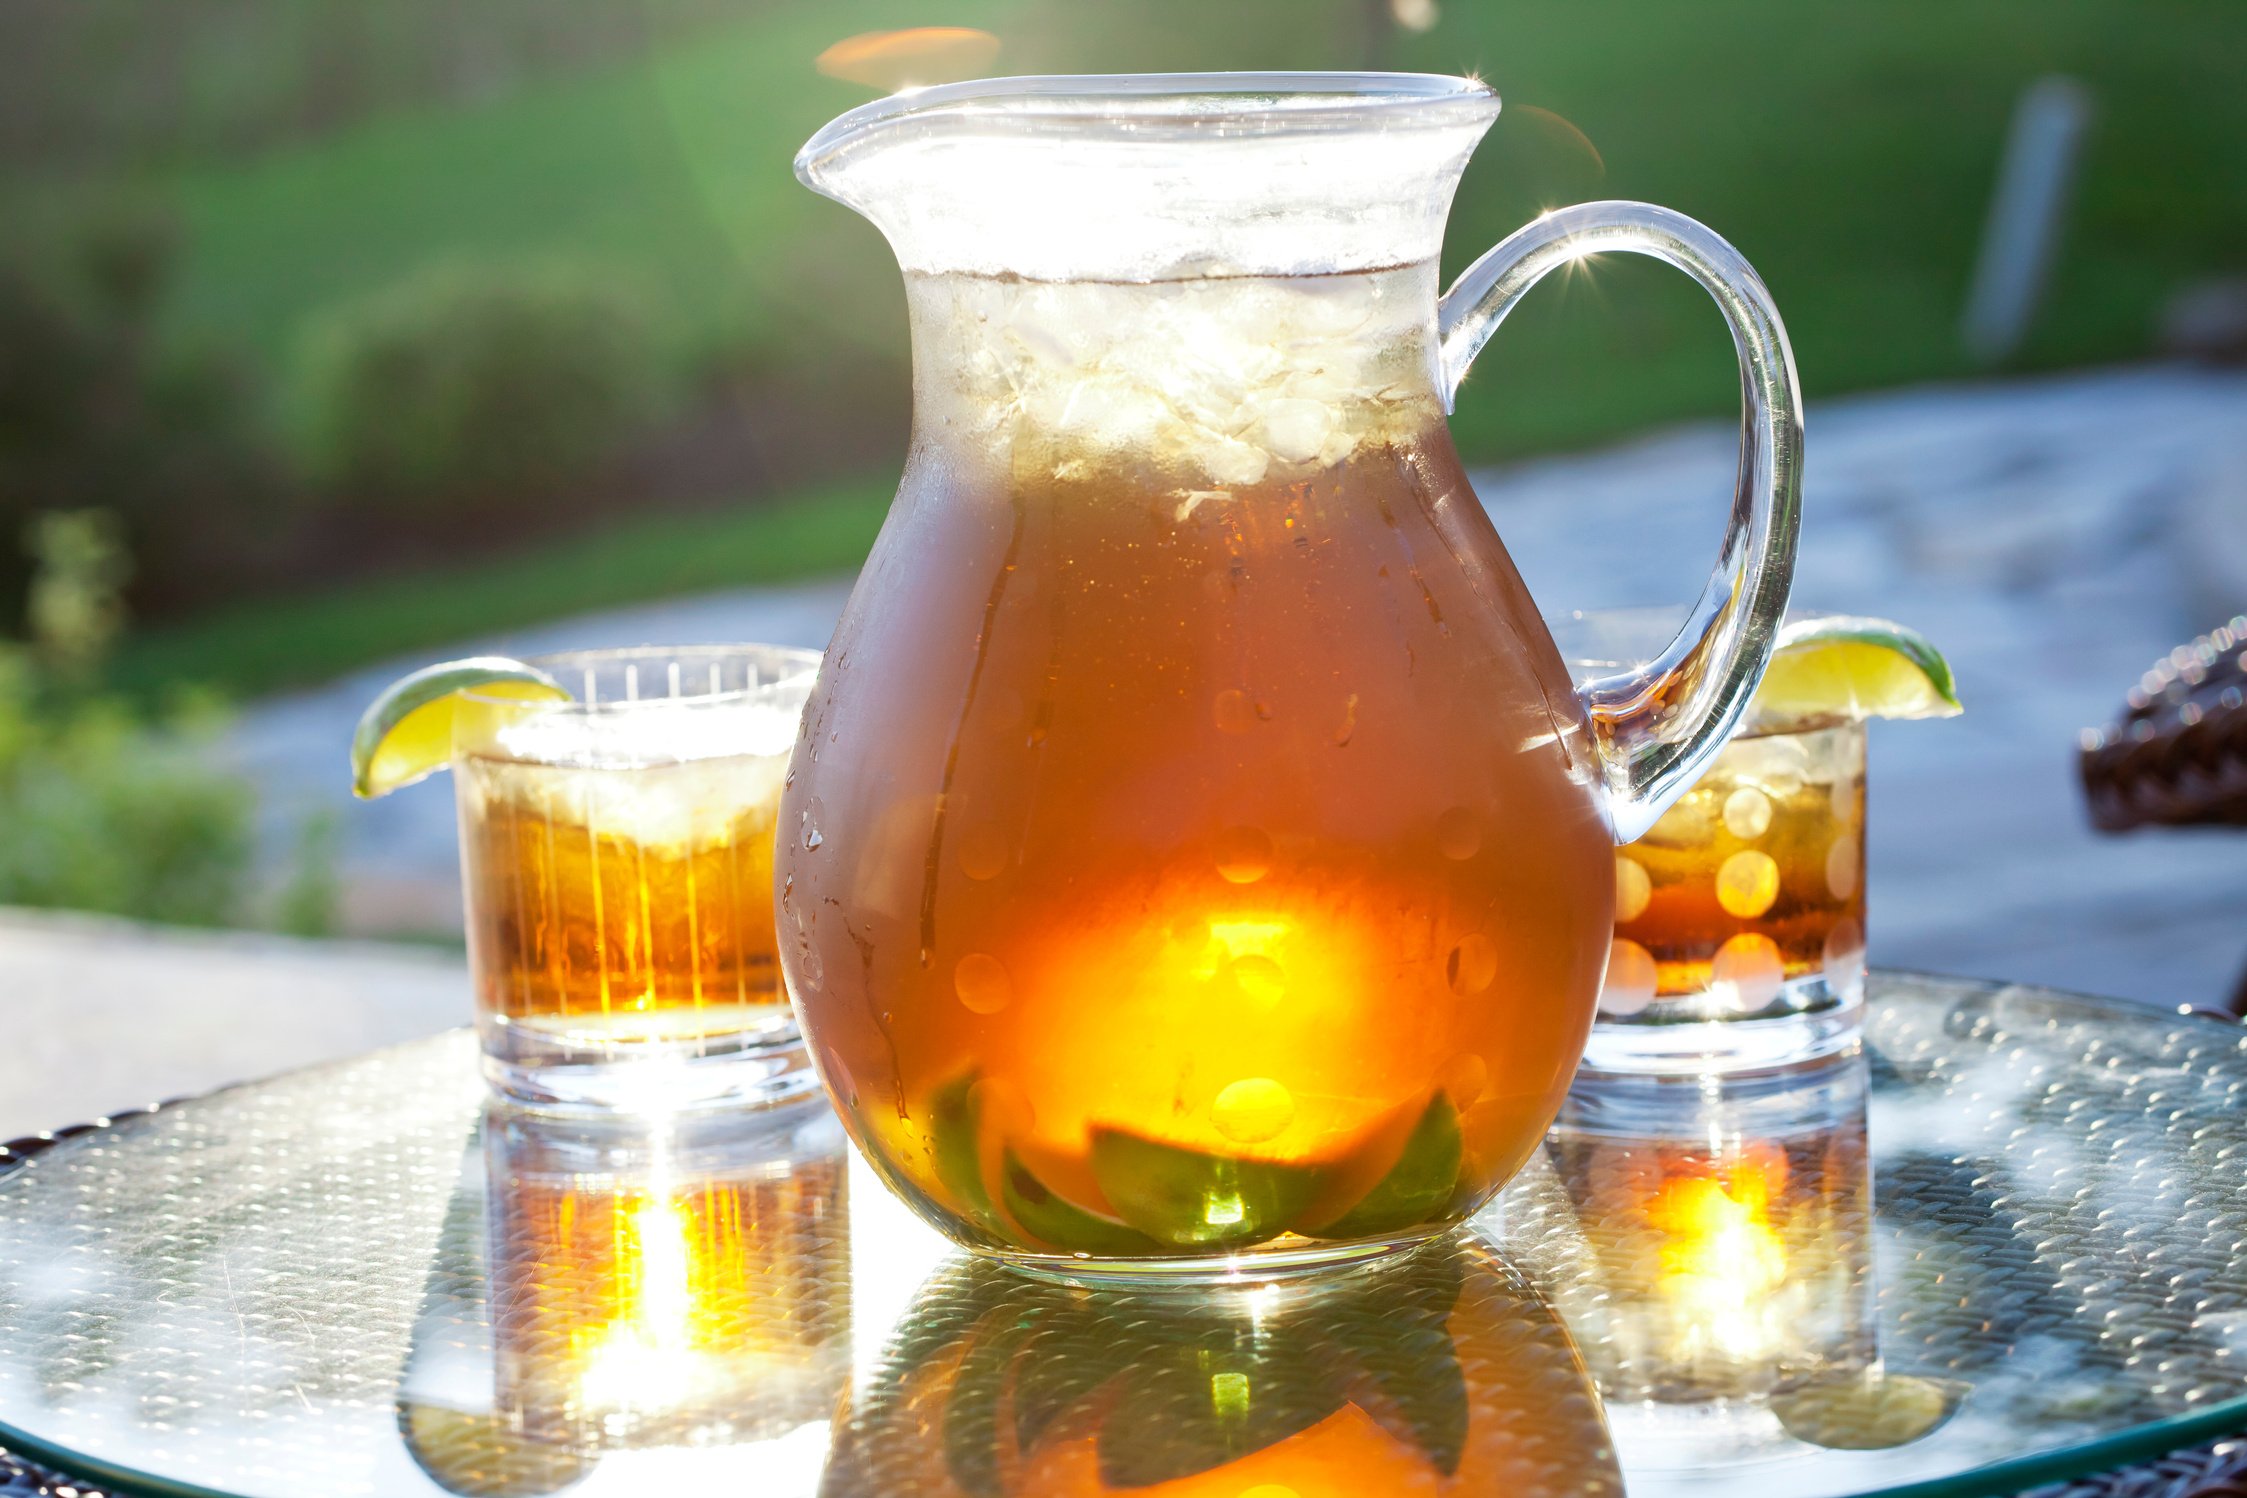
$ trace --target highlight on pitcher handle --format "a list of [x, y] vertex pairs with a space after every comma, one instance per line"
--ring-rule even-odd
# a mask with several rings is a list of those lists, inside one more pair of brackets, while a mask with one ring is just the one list
[[1784, 327], [1758, 275], [1729, 242], [1691, 218], [1651, 204], [1603, 200], [1545, 213], [1498, 244], [1463, 273], [1438, 306], [1447, 411], [1469, 366], [1519, 300], [1553, 269], [1607, 250], [1646, 254], [1683, 270], [1713, 296], [1733, 336], [1744, 394], [1735, 498], [1712, 577], [1678, 634], [1656, 659], [1637, 669], [1591, 682], [1580, 689], [1599, 749], [1615, 836], [1624, 844], [1640, 837], [1699, 776], [1743, 715], [1764, 673], [1788, 601], [1798, 534], [1802, 436], [1799, 387]]

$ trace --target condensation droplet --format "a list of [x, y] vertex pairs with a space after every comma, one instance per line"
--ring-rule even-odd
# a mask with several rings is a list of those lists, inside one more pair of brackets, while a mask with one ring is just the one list
[[1743, 850], [1726, 859], [1715, 876], [1715, 888], [1719, 904], [1730, 914], [1745, 919], [1759, 916], [1771, 908], [1779, 893], [1780, 878], [1777, 864], [1768, 854], [1754, 850]]
[[1218, 836], [1215, 853], [1217, 871], [1228, 881], [1237, 884], [1253, 883], [1269, 872], [1273, 857], [1273, 846], [1269, 835], [1259, 828], [1248, 826], [1229, 828]]
[[1019, 1140], [1031, 1131], [1035, 1121], [1035, 1110], [1021, 1088], [1005, 1078], [987, 1077], [976, 1082], [969, 1092], [969, 1099], [984, 1130], [1003, 1140]]
[[1463, 1110], [1480, 1098], [1488, 1085], [1490, 1069], [1482, 1057], [1472, 1052], [1456, 1056], [1444, 1069], [1442, 1086], [1456, 1107]]
[[1498, 973], [1498, 952], [1491, 939], [1480, 933], [1471, 933], [1461, 939], [1449, 954], [1446, 967], [1446, 976], [1449, 987], [1456, 993], [1464, 996], [1479, 993], [1488, 988]]
[[1005, 870], [1009, 860], [1006, 839], [996, 826], [986, 823], [970, 827], [962, 834], [957, 848], [956, 859], [961, 870], [968, 878], [981, 881], [992, 879]]
[[1228, 972], [1236, 991], [1245, 1000], [1263, 1007], [1275, 1006], [1286, 994], [1285, 972], [1275, 960], [1259, 954], [1248, 954], [1235, 959], [1228, 964]]
[[1742, 841], [1752, 841], [1763, 835], [1772, 823], [1773, 811], [1771, 801], [1763, 792], [1753, 787], [1741, 786], [1728, 795], [1723, 805], [1722, 818], [1727, 830]]
[[1714, 956], [1711, 969], [1711, 992], [1718, 1002], [1745, 1014], [1767, 1007], [1778, 995], [1784, 978], [1784, 960], [1776, 943], [1768, 936], [1754, 932], [1738, 934], [1725, 942]]
[[1658, 985], [1658, 970], [1655, 960], [1645, 947], [1634, 941], [1618, 938], [1612, 942], [1607, 971], [1598, 1006], [1602, 1013], [1616, 1017], [1626, 1017], [1643, 1011], [1654, 999]]
[[1481, 831], [1479, 820], [1473, 810], [1464, 806], [1456, 806], [1442, 813], [1437, 822], [1436, 837], [1438, 850], [1447, 858], [1457, 861], [1469, 860], [1479, 851], [1481, 844]]
[[996, 1013], [1006, 1008], [1013, 998], [1013, 986], [1010, 974], [996, 957], [983, 953], [971, 953], [959, 960], [955, 968], [955, 989], [960, 1002], [972, 1012], [987, 1015]]
[[1836, 900], [1848, 900], [1857, 893], [1861, 880], [1862, 847], [1856, 838], [1845, 833], [1835, 839], [1829, 848], [1825, 863], [1825, 877], [1828, 889]]
[[814, 823], [811, 813], [807, 811], [801, 815], [800, 826], [802, 837], [802, 846], [808, 851], [818, 849], [823, 843], [823, 836]]
[[1865, 934], [1859, 922], [1851, 918], [1843, 918], [1829, 932], [1823, 945], [1823, 971], [1828, 987], [1838, 999], [1852, 1000], [1861, 992], [1865, 969]]
[[1845, 824], [1853, 822], [1857, 818], [1862, 779], [1851, 776], [1845, 776], [1834, 781], [1829, 794], [1829, 805], [1834, 820]]
[[1635, 920], [1645, 912], [1651, 900], [1651, 879], [1644, 867], [1630, 856], [1618, 854], [1615, 861], [1615, 918], [1618, 923], [1627, 923]]
[[1283, 1132], [1295, 1118], [1295, 1104], [1289, 1091], [1274, 1079], [1259, 1077], [1235, 1081], [1220, 1091], [1211, 1107], [1211, 1120], [1219, 1132], [1238, 1143], [1256, 1143], [1268, 1140]]
[[1255, 725], [1257, 718], [1254, 706], [1246, 692], [1236, 688], [1228, 688], [1217, 693], [1213, 705], [1213, 717], [1218, 730], [1231, 734], [1245, 734]]

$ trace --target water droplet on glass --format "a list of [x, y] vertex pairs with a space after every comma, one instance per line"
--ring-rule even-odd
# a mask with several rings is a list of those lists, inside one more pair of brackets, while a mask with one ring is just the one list
[[1744, 841], [1754, 841], [1770, 828], [1774, 809], [1768, 797], [1755, 787], [1743, 786], [1734, 790], [1723, 803], [1722, 818], [1727, 829], [1736, 837]]
[[1289, 1091], [1274, 1079], [1258, 1077], [1233, 1082], [1220, 1092], [1211, 1107], [1211, 1120], [1219, 1132], [1238, 1143], [1256, 1143], [1268, 1140], [1283, 1132], [1295, 1118], [1295, 1104]]
[[1254, 726], [1257, 719], [1255, 708], [1247, 693], [1237, 688], [1228, 688], [1217, 693], [1213, 705], [1213, 716], [1216, 727], [1223, 732], [1231, 734], [1245, 734]]
[[1855, 999], [1861, 992], [1865, 968], [1865, 934], [1859, 922], [1851, 918], [1843, 918], [1829, 932], [1823, 946], [1823, 973], [1828, 987], [1836, 997], [1846, 1001]]
[[1618, 923], [1627, 923], [1635, 920], [1646, 911], [1651, 899], [1651, 880], [1644, 867], [1630, 856], [1618, 854], [1615, 861], [1615, 918]]
[[1286, 984], [1284, 971], [1276, 961], [1263, 955], [1251, 954], [1236, 958], [1228, 964], [1228, 973], [1238, 994], [1245, 1000], [1262, 1007], [1274, 1006], [1285, 996]]
[[1777, 863], [1766, 853], [1746, 849], [1726, 859], [1715, 876], [1715, 888], [1719, 903], [1725, 911], [1744, 920], [1764, 914], [1775, 902], [1779, 892], [1780, 878]]
[[960, 869], [968, 878], [981, 881], [992, 879], [1005, 870], [1009, 860], [1006, 839], [995, 826], [987, 823], [969, 827], [962, 835], [957, 848], [956, 857]]
[[1766, 1008], [1778, 995], [1784, 979], [1784, 957], [1771, 937], [1751, 932], [1733, 936], [1718, 949], [1711, 966], [1711, 994], [1719, 1003], [1744, 1014]]
[[1228, 829], [1218, 836], [1215, 851], [1215, 862], [1218, 872], [1228, 881], [1237, 884], [1252, 884], [1269, 872], [1273, 857], [1273, 845], [1268, 834], [1256, 827], [1241, 826]]
[[1862, 853], [1861, 845], [1856, 838], [1845, 833], [1835, 839], [1829, 848], [1825, 863], [1825, 877], [1828, 889], [1836, 900], [1848, 900], [1856, 893], [1860, 883]]
[[1462, 938], [1452, 950], [1447, 960], [1446, 973], [1448, 985], [1454, 992], [1463, 996], [1479, 993], [1488, 988], [1497, 975], [1498, 965], [1497, 949], [1491, 939], [1479, 933], [1472, 933]]
[[982, 953], [971, 953], [959, 960], [955, 968], [955, 989], [960, 1002], [972, 1012], [985, 1015], [994, 1014], [1006, 1008], [1013, 998], [1013, 984], [1007, 969], [996, 957]]
[[1481, 844], [1481, 831], [1476, 813], [1468, 807], [1458, 806], [1445, 811], [1438, 819], [1436, 831], [1437, 848], [1446, 858], [1458, 861], [1470, 859], [1479, 851]]
[[1618, 938], [1612, 942], [1606, 975], [1597, 1006], [1602, 1013], [1614, 1017], [1627, 1017], [1643, 1011], [1654, 999], [1658, 985], [1658, 968], [1650, 952], [1638, 942]]
[[1829, 794], [1829, 803], [1832, 816], [1837, 822], [1848, 823], [1854, 820], [1858, 813], [1858, 801], [1862, 783], [1860, 779], [1846, 776], [1835, 781]]
[[1487, 1063], [1476, 1053], [1461, 1053], [1444, 1068], [1442, 1087], [1457, 1108], [1464, 1110], [1480, 1098], [1487, 1087], [1489, 1076]]

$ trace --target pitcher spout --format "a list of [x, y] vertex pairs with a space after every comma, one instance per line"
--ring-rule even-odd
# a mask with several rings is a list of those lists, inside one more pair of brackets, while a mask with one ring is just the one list
[[908, 272], [996, 275], [1047, 281], [1155, 281], [1229, 276], [1315, 275], [1406, 266], [1435, 259], [1454, 190], [1469, 154], [1500, 110], [1497, 95], [1480, 81], [1435, 75], [1283, 73], [1023, 77], [954, 84], [898, 95], [852, 110], [820, 130], [795, 158], [799, 179], [875, 222]]

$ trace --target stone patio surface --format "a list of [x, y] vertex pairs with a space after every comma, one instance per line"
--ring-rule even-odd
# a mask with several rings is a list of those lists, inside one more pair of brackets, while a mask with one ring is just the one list
[[[2072, 767], [2077, 730], [2106, 720], [2155, 656], [2247, 605], [2247, 561], [2207, 545], [2247, 503], [2247, 376], [2153, 366], [1999, 385], [1921, 389], [1820, 404], [1810, 414], [1798, 604], [1813, 609], [1886, 614], [1922, 628], [1950, 654], [1969, 712], [1960, 720], [1874, 725], [1871, 756], [1870, 927], [1874, 962], [2043, 983], [2161, 1003], [2220, 1003], [2247, 962], [2247, 834], [2219, 831], [2097, 836], [2086, 825]], [[32, 1043], [0, 1056], [0, 1135], [465, 1021], [468, 997], [456, 960], [420, 952], [223, 937], [127, 936], [112, 927], [25, 917], [0, 921], [0, 1014], [30, 1016]], [[1713, 424], [1679, 429], [1596, 454], [1544, 460], [1478, 476], [1478, 488], [1540, 603], [1549, 611], [1684, 601], [1699, 591], [1730, 495], [1735, 433]], [[363, 704], [416, 660], [385, 663], [321, 689], [261, 703], [244, 716], [230, 750], [268, 794], [276, 847], [293, 819], [323, 809], [340, 820], [354, 929], [457, 931], [459, 898], [450, 792], [442, 779], [366, 807], [349, 801], [342, 758]], [[749, 639], [822, 645], [849, 587], [836, 579], [606, 612], [430, 654], [523, 653], [588, 645]]]

